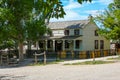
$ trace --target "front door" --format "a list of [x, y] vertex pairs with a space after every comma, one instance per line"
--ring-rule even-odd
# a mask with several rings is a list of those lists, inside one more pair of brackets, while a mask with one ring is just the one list
[[62, 41], [55, 41], [55, 51], [62, 51]]

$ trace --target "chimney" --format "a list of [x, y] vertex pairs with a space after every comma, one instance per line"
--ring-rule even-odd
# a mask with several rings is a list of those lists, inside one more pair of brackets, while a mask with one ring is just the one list
[[93, 21], [93, 16], [90, 14], [88, 17], [89, 22], [90, 21]]

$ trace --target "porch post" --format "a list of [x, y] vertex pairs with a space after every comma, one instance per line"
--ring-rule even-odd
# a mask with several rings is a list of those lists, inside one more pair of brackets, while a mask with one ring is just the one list
[[46, 44], [45, 46], [46, 48], [46, 52], [47, 50], [47, 43], [48, 45], [47, 41], [49, 40], [45, 40]]
[[76, 47], [75, 43], [75, 40], [73, 40], [73, 50], [75, 50], [75, 45]]
[[53, 51], [55, 51], [55, 40], [53, 40]]
[[64, 52], [65, 49], [65, 40], [63, 40], [63, 47], [62, 48]]

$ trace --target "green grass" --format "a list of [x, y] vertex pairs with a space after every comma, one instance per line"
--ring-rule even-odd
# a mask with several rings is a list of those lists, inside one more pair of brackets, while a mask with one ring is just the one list
[[109, 58], [106, 60], [120, 60], [120, 55], [119, 57], [113, 58]]
[[92, 65], [103, 64], [114, 63], [114, 61], [86, 61], [84, 62], [72, 63], [73, 64], [67, 63], [63, 65]]

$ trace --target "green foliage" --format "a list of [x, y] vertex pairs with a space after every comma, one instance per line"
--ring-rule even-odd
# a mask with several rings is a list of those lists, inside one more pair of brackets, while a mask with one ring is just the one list
[[119, 61], [120, 60], [120, 56], [113, 58], [109, 58], [106, 60], [115, 60]]
[[87, 1], [91, 2], [93, 0], [77, 0], [81, 5], [83, 1], [84, 3], [86, 1], [87, 3]]
[[15, 44], [13, 40], [10, 40], [6, 41], [0, 42], [0, 50], [8, 48], [11, 49], [9, 48], [14, 48]]
[[101, 15], [100, 15], [96, 17], [98, 18], [94, 19], [102, 24], [101, 26], [102, 26], [99, 31], [99, 33], [109, 39], [118, 40], [120, 39], [120, 15], [119, 17], [120, 11], [120, 0], [114, 0], [114, 2], [110, 4], [109, 3], [108, 9], [104, 11]]

